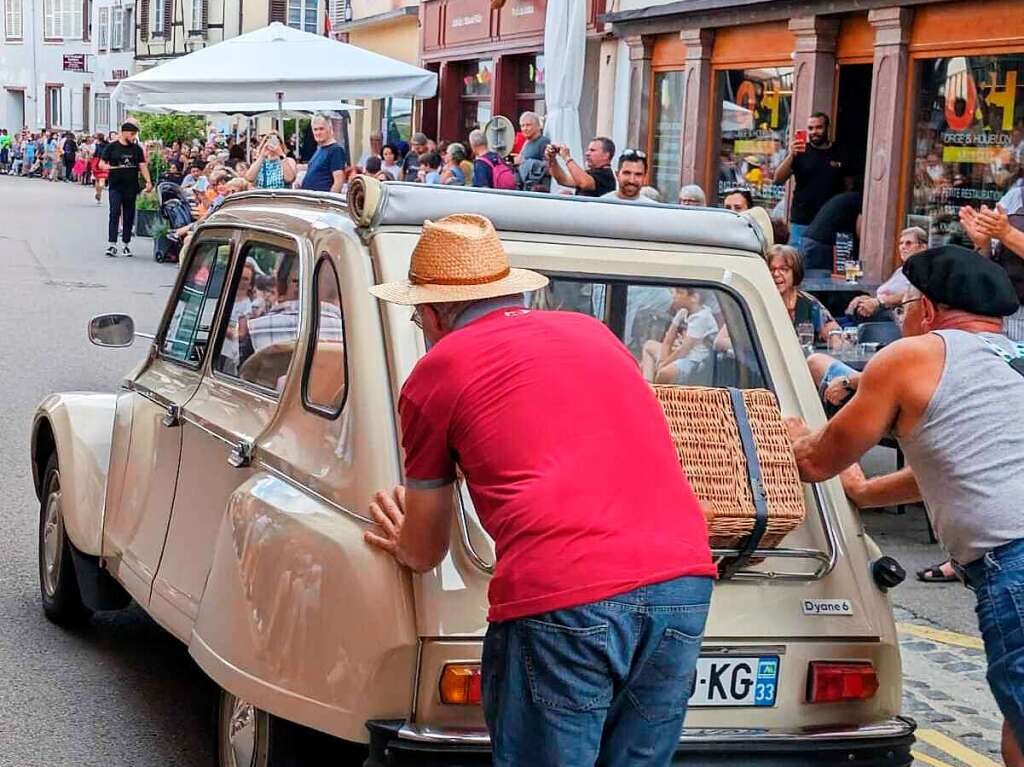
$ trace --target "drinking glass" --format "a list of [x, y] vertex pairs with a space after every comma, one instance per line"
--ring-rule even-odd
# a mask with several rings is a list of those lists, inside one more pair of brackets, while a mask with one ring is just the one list
[[797, 325], [797, 333], [799, 342], [802, 347], [813, 346], [815, 338], [814, 325], [809, 322], [802, 322]]

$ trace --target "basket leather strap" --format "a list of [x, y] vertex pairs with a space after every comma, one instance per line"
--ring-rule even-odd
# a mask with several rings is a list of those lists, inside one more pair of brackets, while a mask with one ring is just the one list
[[741, 443], [746, 461], [748, 479], [755, 510], [755, 516], [752, 531], [737, 557], [723, 564], [720, 570], [720, 577], [729, 577], [746, 563], [759, 545], [767, 528], [768, 518], [768, 507], [753, 433], [750, 426], [748, 414], [742, 391], [738, 388], [728, 387]]

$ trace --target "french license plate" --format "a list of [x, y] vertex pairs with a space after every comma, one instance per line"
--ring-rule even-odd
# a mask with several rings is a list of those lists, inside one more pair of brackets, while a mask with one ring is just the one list
[[695, 689], [688, 703], [690, 707], [751, 706], [768, 707], [775, 705], [779, 672], [779, 656], [740, 657], [708, 656], [699, 658], [696, 669]]

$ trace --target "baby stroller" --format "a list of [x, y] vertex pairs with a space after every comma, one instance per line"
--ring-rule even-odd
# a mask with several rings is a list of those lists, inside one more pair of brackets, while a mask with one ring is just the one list
[[154, 259], [158, 262], [177, 262], [182, 244], [180, 240], [172, 239], [167, 235], [184, 226], [191, 224], [193, 220], [191, 209], [185, 193], [177, 183], [170, 181], [159, 181], [156, 189], [159, 205], [159, 210], [168, 227], [168, 232], [154, 239]]

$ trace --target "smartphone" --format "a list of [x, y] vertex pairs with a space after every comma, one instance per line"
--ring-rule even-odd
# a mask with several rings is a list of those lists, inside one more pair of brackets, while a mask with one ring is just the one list
[[795, 131], [795, 140], [800, 143], [806, 144], [808, 139], [808, 132], [804, 129], [799, 129]]
[[276, 149], [280, 147], [280, 142], [277, 136], [272, 135], [267, 142], [269, 147]]

